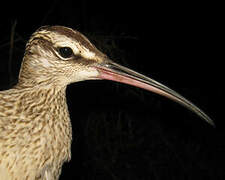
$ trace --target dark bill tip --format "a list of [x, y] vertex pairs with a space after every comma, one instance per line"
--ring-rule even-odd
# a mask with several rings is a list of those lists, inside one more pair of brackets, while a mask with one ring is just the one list
[[100, 74], [98, 78], [103, 79], [115, 81], [122, 83], [127, 84], [141, 88], [155, 93], [166, 97], [180, 104], [195, 113], [207, 122], [213, 126], [215, 126], [215, 125], [212, 119], [208, 116], [199, 108], [191, 102], [173, 90], [162, 84], [152, 79], [134, 71], [128, 68], [122, 66], [111, 61], [112, 60], [107, 60], [105, 63], [99, 64], [95, 66], [99, 72], [99, 74]]

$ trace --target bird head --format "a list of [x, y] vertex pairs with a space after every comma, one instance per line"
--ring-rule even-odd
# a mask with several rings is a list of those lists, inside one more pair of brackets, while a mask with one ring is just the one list
[[59, 87], [65, 87], [71, 83], [80, 81], [96, 79], [103, 79], [115, 81], [135, 86], [164, 96], [182, 105], [195, 113], [210, 124], [214, 125], [213, 121], [200, 109], [191, 102], [173, 90], [162, 84], [152, 79], [114, 62], [101, 52], [83, 35], [77, 31], [63, 26], [45, 26], [38, 29], [31, 37], [26, 46], [26, 49], [19, 76], [19, 84], [22, 86], [45, 86], [50, 84]]
[[32, 79], [32, 85], [41, 85], [45, 83], [52, 84], [59, 86], [65, 86], [71, 83], [85, 80], [94, 79], [98, 76], [99, 72], [93, 65], [101, 62], [108, 57], [102, 53], [83, 35], [77, 31], [71, 29], [66, 27], [60, 26], [45, 26], [40, 28], [34, 33], [32, 35], [26, 46], [25, 56], [24, 57], [20, 73], [19, 80], [27, 81]]

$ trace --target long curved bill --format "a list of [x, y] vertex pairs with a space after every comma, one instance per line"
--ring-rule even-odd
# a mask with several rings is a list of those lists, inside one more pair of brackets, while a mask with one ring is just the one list
[[103, 79], [115, 81], [122, 83], [127, 84], [141, 88], [158, 94], [166, 97], [182, 105], [195, 113], [207, 122], [213, 126], [215, 126], [214, 123], [211, 118], [204, 113], [204, 112], [191, 102], [173, 90], [162, 84], [152, 79], [134, 71], [128, 68], [122, 66], [108, 59], [99, 64], [95, 66], [99, 72], [100, 74], [98, 78]]

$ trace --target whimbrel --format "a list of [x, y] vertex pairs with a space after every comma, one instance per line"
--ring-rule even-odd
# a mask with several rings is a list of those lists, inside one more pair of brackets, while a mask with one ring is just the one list
[[27, 44], [18, 79], [18, 83], [11, 89], [0, 92], [0, 180], [57, 180], [60, 175], [63, 163], [70, 160], [71, 156], [71, 149], [72, 132], [69, 114], [66, 101], [66, 88], [68, 84], [80, 81], [89, 80], [104, 79], [116, 81], [136, 86], [159, 94], [179, 103], [192, 111], [212, 125], [213, 121], [201, 110], [192, 103], [176, 92], [156, 81], [127, 68], [113, 62], [107, 56], [101, 52], [83, 35], [77, 31], [61, 26], [45, 26], [38, 29], [31, 37]]

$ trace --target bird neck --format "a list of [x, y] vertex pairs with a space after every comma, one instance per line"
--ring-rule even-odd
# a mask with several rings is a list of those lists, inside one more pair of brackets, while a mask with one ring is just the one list
[[45, 113], [57, 115], [61, 113], [57, 112], [59, 113], [54, 113], [53, 111], [57, 110], [59, 111], [67, 109], [66, 96], [66, 88], [62, 89], [59, 89], [53, 86], [37, 87], [28, 88], [19, 89], [22, 87], [18, 86], [15, 86], [14, 89], [19, 99], [20, 105], [16, 106], [17, 110], [15, 111], [21, 112], [28, 117], [30, 117], [27, 119], [32, 119], [33, 122], [38, 114], [39, 117], [40, 112], [45, 112]]
[[30, 76], [25, 77], [21, 76], [19, 76], [18, 82], [15, 86], [16, 89], [40, 89], [44, 90], [45, 89], [49, 89], [53, 88], [58, 91], [60, 91], [66, 89], [67, 84], [62, 84], [56, 80], [54, 79], [44, 79], [40, 77], [35, 78], [31, 76], [31, 78], [28, 77]]
[[67, 83], [58, 77], [57, 73], [53, 72], [50, 70], [40, 65], [38, 64], [40, 64], [38, 58], [37, 60], [31, 56], [29, 57], [26, 56], [28, 55], [25, 55], [22, 63], [19, 75], [18, 82], [16, 86], [16, 87], [21, 89], [28, 88], [36, 87], [39, 88], [51, 86], [53, 86], [58, 89], [65, 89], [65, 88], [67, 85]]
[[[15, 117], [18, 117], [17, 124], [24, 124], [24, 126], [21, 125], [20, 127], [26, 129], [32, 129], [33, 133], [40, 137], [44, 137], [49, 144], [48, 147], [50, 147], [51, 152], [54, 156], [55, 151], [60, 152], [55, 158], [59, 158], [58, 155], [63, 156], [64, 161], [70, 159], [71, 155], [70, 151], [72, 138], [72, 131], [70, 119], [66, 99], [66, 88], [62, 89], [63, 88], [59, 89], [53, 86], [40, 86], [39, 88], [35, 86], [31, 88], [27, 87], [27, 88], [20, 89], [20, 86], [16, 86], [13, 90], [12, 88], [11, 91], [16, 98], [14, 98], [15, 102]], [[49, 151], [46, 153], [50, 153]]]

